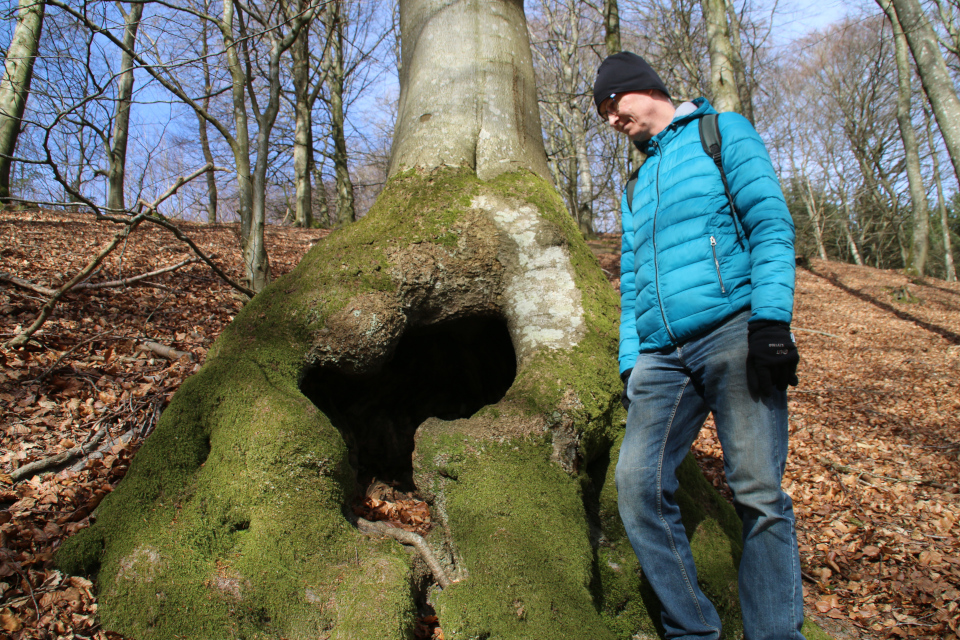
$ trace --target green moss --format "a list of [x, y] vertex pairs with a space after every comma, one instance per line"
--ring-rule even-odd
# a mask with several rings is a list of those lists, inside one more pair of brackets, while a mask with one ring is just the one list
[[507, 443], [473, 442], [474, 455], [464, 454], [456, 480], [446, 487], [445, 496], [452, 537], [461, 554], [468, 578], [435, 596], [435, 604], [446, 635], [451, 638], [552, 639], [612, 638], [594, 606], [589, 587], [592, 577], [592, 558], [582, 501], [576, 481], [549, 460], [550, 446], [538, 441], [516, 441]]

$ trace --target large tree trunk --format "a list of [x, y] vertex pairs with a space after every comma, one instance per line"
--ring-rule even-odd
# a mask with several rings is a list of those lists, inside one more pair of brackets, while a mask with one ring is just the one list
[[[121, 71], [118, 79], [116, 105], [112, 140], [109, 157], [107, 207], [115, 211], [125, 210], [124, 193], [125, 173], [130, 117], [130, 112], [134, 83], [133, 56], [126, 51], [134, 49], [138, 30], [143, 11], [143, 4], [136, 2], [131, 4], [128, 12], [124, 12], [124, 44], [127, 50], [121, 50]], [[121, 10], [123, 6], [118, 4]]]
[[[433, 605], [448, 640], [488, 637], [509, 640], [653, 638], [657, 629], [644, 604], [653, 602], [618, 518], [613, 473], [624, 421], [617, 374], [617, 299], [547, 177], [526, 28], [520, 0], [402, 1], [403, 79], [389, 183], [367, 216], [319, 243], [294, 270], [255, 296], [219, 338], [201, 371], [183, 384], [117, 489], [101, 504], [96, 523], [64, 544], [58, 560], [68, 572], [95, 571], [104, 626], [137, 638], [275, 638], [410, 639], [417, 606]], [[681, 469], [685, 520], [706, 589], [714, 595], [731, 636], [739, 632], [735, 560], [740, 545], [738, 520], [689, 459]], [[423, 561], [391, 540], [370, 539], [358, 532], [350, 506], [362, 478], [412, 485], [428, 502], [435, 525], [425, 541], [456, 583], [442, 590], [431, 584]]]
[[4, 73], [0, 86], [0, 202], [5, 202], [10, 196], [10, 176], [13, 157], [21, 129], [22, 119], [30, 89], [34, 63], [37, 54], [42, 27], [45, 6], [43, 2], [38, 0], [20, 0], [17, 15], [17, 22], [12, 40], [6, 52]]
[[897, 118], [906, 157], [907, 174], [911, 198], [913, 225], [912, 239], [905, 261], [905, 269], [910, 275], [923, 276], [929, 245], [929, 217], [926, 191], [923, 182], [919, 152], [919, 145], [912, 120], [911, 97], [912, 91], [911, 82], [912, 72], [909, 58], [907, 41], [898, 17], [889, 0], [878, 0], [886, 14], [892, 27], [895, 44], [898, 78]]

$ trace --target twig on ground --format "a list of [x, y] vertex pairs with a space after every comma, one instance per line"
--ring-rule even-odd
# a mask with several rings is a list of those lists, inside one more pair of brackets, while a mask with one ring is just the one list
[[170, 347], [151, 341], [144, 341], [139, 345], [141, 349], [150, 351], [167, 359], [176, 361], [185, 356], [193, 363], [196, 359], [194, 354], [190, 352], [179, 351]]
[[73, 288], [76, 290], [91, 290], [120, 287], [139, 282], [147, 278], [174, 271], [187, 265], [200, 262], [200, 258], [193, 258], [181, 262], [175, 265], [170, 266], [147, 273], [123, 279], [105, 282], [95, 283], [82, 283]]
[[55, 290], [39, 285], [13, 275], [7, 272], [0, 272], [0, 282], [8, 282], [21, 288], [36, 292], [49, 297], [56, 294]]
[[108, 432], [109, 428], [105, 426], [89, 441], [82, 446], [78, 446], [50, 457], [30, 463], [11, 472], [10, 476], [13, 482], [18, 482], [42, 472], [65, 464], [82, 455], [86, 455], [95, 448]]
[[893, 482], [911, 483], [943, 489], [948, 489], [946, 485], [922, 478], [899, 478], [875, 474], [867, 471], [836, 463], [824, 457], [817, 458], [823, 465], [840, 472], [856, 475], [864, 475]]
[[59, 366], [62, 361], [81, 347], [87, 344], [101, 340], [123, 340], [130, 339], [122, 336], [108, 336], [104, 334], [99, 334], [91, 338], [81, 341], [60, 355], [55, 362], [42, 373], [34, 379], [29, 381], [32, 383], [41, 381]]
[[797, 332], [802, 332], [818, 334], [837, 339], [842, 339], [842, 337], [822, 331], [810, 329], [795, 327], [791, 327], [791, 330]]
[[420, 535], [394, 527], [380, 521], [369, 521], [358, 517], [358, 529], [363, 533], [369, 535], [380, 535], [392, 538], [403, 544], [414, 546], [430, 569], [441, 588], [445, 589], [451, 586], [452, 582], [424, 540]]

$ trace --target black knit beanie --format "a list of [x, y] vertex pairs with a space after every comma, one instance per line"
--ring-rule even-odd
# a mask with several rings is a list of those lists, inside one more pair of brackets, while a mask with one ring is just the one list
[[606, 58], [599, 67], [594, 86], [594, 101], [599, 114], [601, 103], [612, 95], [632, 91], [640, 91], [654, 89], [661, 91], [669, 97], [669, 93], [660, 77], [644, 59], [632, 52], [620, 52]]

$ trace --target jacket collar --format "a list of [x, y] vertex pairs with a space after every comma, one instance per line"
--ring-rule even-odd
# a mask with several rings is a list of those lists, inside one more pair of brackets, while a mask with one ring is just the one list
[[[661, 148], [668, 144], [686, 124], [701, 117], [716, 111], [705, 98], [699, 97], [688, 103], [681, 105], [670, 124], [650, 140], [642, 142], [634, 142], [637, 148], [642, 152], [648, 155], [655, 153], [657, 148]], [[695, 109], [682, 108], [690, 103]], [[656, 145], [651, 144], [656, 141]]]

